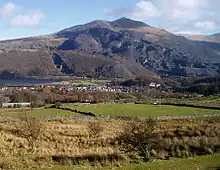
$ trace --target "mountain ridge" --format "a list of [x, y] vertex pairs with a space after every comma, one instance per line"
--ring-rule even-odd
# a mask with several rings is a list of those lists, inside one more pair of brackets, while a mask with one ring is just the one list
[[[220, 74], [220, 42], [206, 41], [195, 41], [191, 39], [173, 34], [165, 30], [153, 27], [139, 21], [135, 21], [127, 18], [123, 18], [113, 21], [96, 20], [89, 23], [68, 28], [53, 34], [14, 40], [0, 41], [0, 72], [7, 71], [20, 73], [25, 76], [27, 75], [38, 76], [42, 75], [49, 76], [69, 75], [74, 76], [104, 77], [111, 78], [117, 77], [122, 78], [130, 78], [140, 76], [150, 77], [165, 76], [214, 76]], [[86, 61], [90, 61], [89, 65]]]
[[216, 34], [206, 35], [182, 35], [185, 37], [190, 40], [198, 41], [211, 42], [220, 43], [220, 33], [214, 33]]

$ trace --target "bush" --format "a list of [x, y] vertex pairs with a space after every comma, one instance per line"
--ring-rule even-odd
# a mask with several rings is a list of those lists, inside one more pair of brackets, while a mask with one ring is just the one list
[[136, 152], [140, 155], [138, 156], [143, 156], [145, 161], [148, 161], [150, 157], [150, 149], [154, 139], [153, 134], [154, 129], [156, 125], [156, 121], [150, 118], [151, 119], [143, 120], [138, 120], [130, 122], [128, 124], [124, 129], [120, 136], [119, 137], [119, 141], [121, 141], [121, 150], [125, 152]]
[[56, 108], [60, 108], [62, 105], [62, 103], [60, 102], [56, 102], [55, 105]]
[[89, 136], [93, 138], [95, 137], [99, 137], [101, 133], [102, 133], [104, 129], [100, 121], [90, 121], [88, 124], [88, 128]]

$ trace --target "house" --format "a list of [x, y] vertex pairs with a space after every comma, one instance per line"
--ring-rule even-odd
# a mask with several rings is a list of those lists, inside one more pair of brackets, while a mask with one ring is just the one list
[[158, 88], [161, 87], [161, 84], [156, 84], [157, 89]]
[[26, 107], [30, 107], [31, 105], [31, 103], [4, 103], [3, 102], [2, 107], [6, 108], [10, 107], [13, 108]]
[[150, 83], [150, 85], [148, 86], [152, 87], [156, 87], [156, 83]]
[[161, 84], [152, 83], [151, 82], [149, 86], [154, 88], [158, 88], [161, 87]]

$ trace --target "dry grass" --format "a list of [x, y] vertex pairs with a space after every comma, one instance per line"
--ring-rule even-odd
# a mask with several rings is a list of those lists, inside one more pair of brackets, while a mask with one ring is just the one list
[[[53, 167], [57, 165], [77, 165], [81, 164], [98, 165], [114, 165], [126, 163], [128, 157], [139, 153], [127, 153], [125, 154], [120, 151], [120, 142], [116, 140], [123, 130], [125, 126], [130, 121], [118, 120], [101, 120], [101, 126], [103, 129], [96, 135], [91, 136], [91, 124], [96, 120], [81, 119], [83, 120], [70, 120], [66, 119], [54, 121], [41, 121], [42, 126], [44, 127], [36, 141], [32, 152], [29, 151], [29, 143], [23, 136], [19, 136], [14, 133], [15, 125], [21, 123], [20, 119], [8, 119], [0, 122], [0, 157], [1, 155], [0, 167], [7, 169], [15, 167], [26, 168], [31, 168]], [[167, 159], [171, 157], [184, 157], [209, 154], [220, 152], [220, 123], [213, 120], [207, 119], [195, 120], [178, 120], [158, 121], [156, 128], [154, 132], [154, 136], [160, 144], [152, 143], [151, 151], [150, 153], [152, 158]], [[100, 126], [95, 125], [95, 129]], [[135, 159], [139, 159], [137, 156]]]

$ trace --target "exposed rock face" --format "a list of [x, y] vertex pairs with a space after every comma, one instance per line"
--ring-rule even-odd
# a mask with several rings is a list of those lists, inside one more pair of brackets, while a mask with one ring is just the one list
[[195, 41], [185, 37], [172, 34], [164, 30], [152, 27], [141, 22], [131, 20], [126, 18], [123, 18], [112, 22], [104, 21], [94, 21], [87, 24], [66, 29], [54, 34], [48, 36], [34, 37], [0, 42], [0, 72], [4, 71], [15, 72], [25, 75], [31, 75], [35, 76], [42, 75], [46, 76], [63, 75], [88, 76], [93, 77], [120, 77], [127, 78], [139, 76], [153, 76], [157, 75], [178, 76], [203, 76], [218, 75], [220, 70], [220, 41], [217, 42], [218, 34], [214, 35], [216, 41]]

